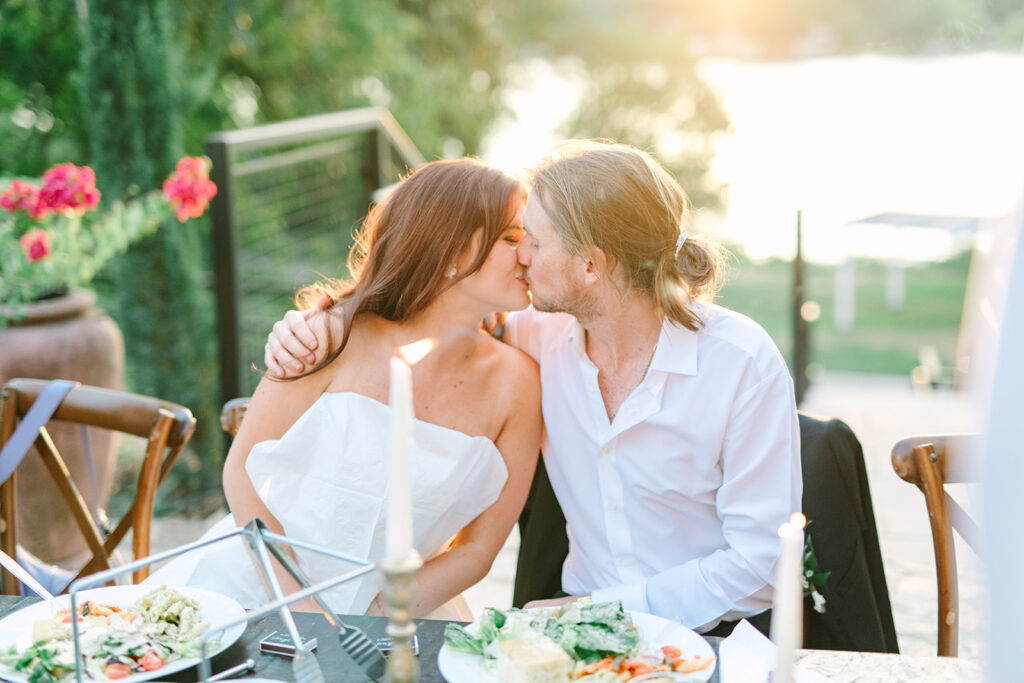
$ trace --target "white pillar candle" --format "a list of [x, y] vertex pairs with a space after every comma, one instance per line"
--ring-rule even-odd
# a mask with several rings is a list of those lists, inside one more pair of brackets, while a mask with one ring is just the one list
[[390, 365], [390, 404], [392, 415], [392, 445], [390, 458], [388, 508], [386, 543], [386, 558], [393, 560], [401, 560], [406, 558], [412, 550], [412, 521], [409, 455], [412, 446], [413, 408], [412, 378], [410, 366], [399, 356], [393, 356]]
[[781, 544], [780, 555], [777, 567], [777, 584], [774, 599], [771, 623], [771, 634], [777, 650], [777, 660], [771, 683], [794, 683], [793, 669], [796, 649], [802, 645], [803, 593], [802, 579], [803, 531], [806, 520], [802, 514], [794, 513], [788, 522], [780, 526], [779, 533]]

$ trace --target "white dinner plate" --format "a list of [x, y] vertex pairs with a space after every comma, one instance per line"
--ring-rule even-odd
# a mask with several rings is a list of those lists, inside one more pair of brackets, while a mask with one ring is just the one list
[[[12, 613], [0, 620], [0, 650], [6, 650], [15, 645], [19, 651], [31, 645], [33, 622], [51, 617], [51, 609], [49, 603], [41, 601]], [[242, 607], [232, 599], [214, 592], [188, 587], [170, 587], [200, 604], [200, 619], [215, 629], [224, 624], [244, 618], [245, 613]], [[77, 593], [77, 604], [81, 605], [86, 599], [127, 608], [144, 595], [160, 588], [152, 585], [128, 585], [95, 588]], [[146, 681], [174, 673], [196, 665], [200, 662], [199, 656], [172, 660], [158, 670], [137, 673], [119, 680], [123, 683], [132, 683]], [[245, 630], [247, 623], [243, 622], [220, 634], [218, 641], [209, 654], [210, 658], [233, 644]], [[28, 675], [0, 666], [0, 680], [18, 683], [27, 683]], [[70, 608], [70, 599], [66, 594], [57, 598], [61, 608]]]
[[[711, 645], [694, 631], [664, 618], [649, 614], [631, 611], [627, 611], [640, 634], [642, 649], [650, 647], [657, 648], [668, 644], [679, 648], [682, 657], [689, 659], [694, 657], [711, 658], [715, 656]], [[483, 656], [454, 651], [445, 644], [441, 647], [438, 657], [438, 667], [443, 677], [450, 683], [498, 683], [497, 677], [486, 670]], [[705, 669], [691, 674], [691, 681], [706, 681], [711, 677], [717, 662]]]

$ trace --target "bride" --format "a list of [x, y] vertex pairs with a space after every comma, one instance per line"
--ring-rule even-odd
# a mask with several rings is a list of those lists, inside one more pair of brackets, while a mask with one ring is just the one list
[[[525, 190], [517, 180], [474, 159], [431, 162], [406, 177], [384, 201], [372, 208], [348, 259], [353, 280], [316, 285], [299, 293], [304, 304], [326, 294], [336, 303], [310, 321], [329, 341], [311, 371], [290, 381], [264, 376], [253, 396], [224, 466], [223, 483], [231, 514], [206, 535], [212, 536], [260, 517], [273, 531], [374, 561], [384, 554], [389, 436], [389, 362], [396, 348], [430, 337], [439, 345], [413, 368], [415, 424], [411, 466], [415, 547], [424, 558], [413, 615], [472, 619], [453, 599], [485, 576], [523, 507], [537, 458], [541, 429], [539, 380], [535, 363], [521, 352], [485, 334], [479, 323], [490, 312], [523, 309], [530, 301], [515, 250], [521, 238]], [[189, 561], [187, 555], [154, 574], [149, 581], [179, 582], [215, 589], [251, 606], [268, 600], [250, 560], [236, 537]], [[337, 613], [380, 613], [379, 577], [373, 572], [324, 594]], [[351, 568], [310, 551], [296, 551], [297, 559], [315, 584]], [[298, 586], [279, 566], [276, 570], [286, 594]]]

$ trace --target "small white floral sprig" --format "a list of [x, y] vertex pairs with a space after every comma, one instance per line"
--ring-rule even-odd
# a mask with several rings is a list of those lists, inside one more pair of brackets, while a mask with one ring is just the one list
[[[818, 590], [829, 578], [831, 571], [823, 572], [818, 572], [818, 562], [813, 547], [810, 535], [805, 529], [803, 553], [803, 567], [802, 580], [804, 597], [810, 595], [814, 603], [814, 610], [819, 613], [825, 613], [826, 609], [825, 605], [826, 601], [824, 597]], [[809, 520], [806, 527], [809, 527], [811, 522]]]

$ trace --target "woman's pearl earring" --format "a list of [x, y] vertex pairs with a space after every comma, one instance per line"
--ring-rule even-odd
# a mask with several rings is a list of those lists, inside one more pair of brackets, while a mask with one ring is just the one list
[[457, 266], [453, 263], [448, 271], [447, 270], [446, 277], [448, 279], [454, 279], [457, 273]]

